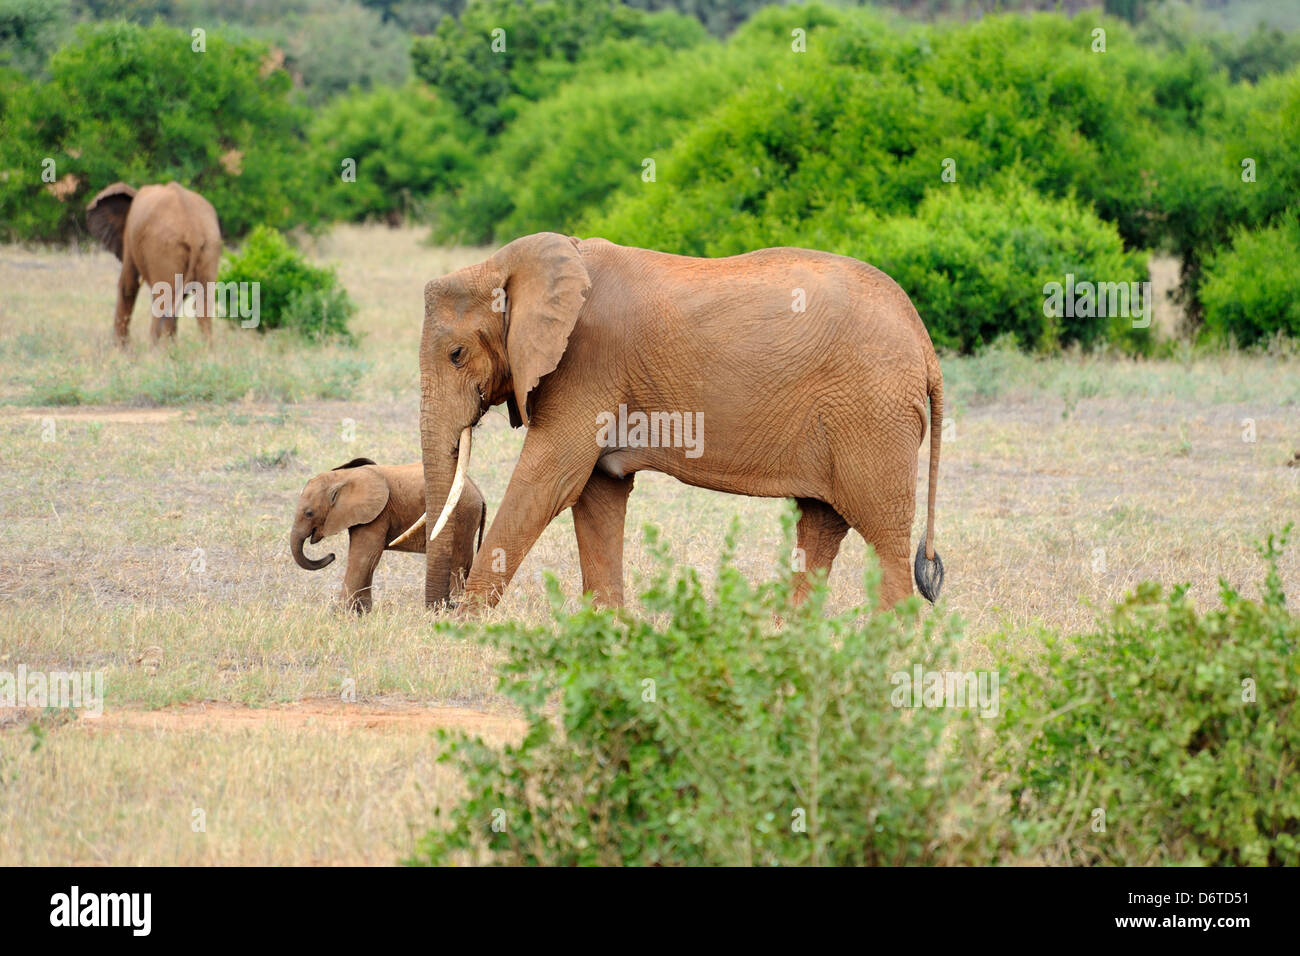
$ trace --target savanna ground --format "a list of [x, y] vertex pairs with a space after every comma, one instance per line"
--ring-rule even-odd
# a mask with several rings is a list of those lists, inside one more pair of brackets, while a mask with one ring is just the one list
[[[0, 484], [0, 669], [103, 671], [107, 699], [100, 719], [67, 712], [0, 711], [0, 864], [393, 863], [458, 790], [452, 771], [436, 764], [436, 727], [461, 727], [500, 741], [518, 733], [518, 722], [496, 693], [492, 653], [476, 642], [434, 630], [422, 605], [423, 562], [419, 556], [390, 555], [379, 565], [375, 613], [359, 620], [333, 609], [347, 545], [342, 536], [322, 543], [340, 559], [321, 573], [302, 572], [290, 558], [286, 537], [298, 492], [309, 476], [357, 456], [404, 463], [418, 459], [417, 354], [424, 280], [483, 257], [482, 250], [432, 250], [411, 230], [340, 228], [313, 246], [313, 257], [335, 263], [359, 308], [359, 347], [314, 347], [221, 324], [211, 354], [201, 348], [193, 320], [183, 320], [176, 349], [149, 349], [145, 297], [137, 304], [131, 353], [121, 355], [109, 341], [117, 260], [101, 252], [0, 250], [0, 417], [5, 479]], [[1287, 466], [1300, 446], [1300, 357], [1293, 354], [1201, 354], [1186, 346], [1160, 362], [1079, 355], [1040, 360], [998, 348], [976, 358], [943, 357], [949, 406], [940, 482], [938, 544], [949, 572], [939, 609], [965, 621], [964, 666], [994, 669], [1008, 650], [1035, 652], [1041, 628], [1082, 630], [1140, 581], [1187, 582], [1202, 606], [1214, 603], [1220, 576], [1254, 595], [1263, 573], [1253, 543], [1300, 514], [1300, 467]], [[755, 580], [772, 574], [779, 555], [778, 502], [722, 496], [645, 473], [630, 503], [627, 561], [630, 594], [649, 565], [640, 528], [660, 525], [676, 559], [710, 571], [730, 521], [739, 520], [739, 564]], [[493, 616], [545, 620], [542, 572], [553, 571], [576, 600], [580, 575], [568, 514], [548, 528]], [[523, 438], [494, 410], [478, 431], [472, 470], [495, 514]], [[850, 534], [830, 580], [834, 606], [861, 600], [864, 543]], [[1300, 595], [1300, 561], [1294, 548], [1281, 564], [1287, 590]]]

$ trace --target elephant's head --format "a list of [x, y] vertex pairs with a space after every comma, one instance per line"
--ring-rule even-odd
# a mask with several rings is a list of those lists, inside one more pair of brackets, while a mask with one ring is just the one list
[[447, 602], [452, 536], [435, 541], [455, 507], [470, 463], [470, 431], [489, 407], [506, 401], [512, 425], [530, 424], [539, 381], [558, 366], [591, 284], [575, 239], [553, 233], [541, 233], [514, 240], [484, 262], [429, 282], [425, 288], [425, 316], [420, 351], [421, 387], [421, 434], [428, 510], [441, 509], [441, 516], [430, 531], [427, 552], [426, 604], [434, 605]]
[[320, 559], [311, 559], [304, 554], [303, 547], [308, 538], [314, 544], [325, 538], [357, 525], [366, 524], [377, 518], [389, 499], [390, 489], [382, 474], [372, 467], [376, 462], [365, 458], [358, 458], [330, 471], [320, 474], [308, 482], [300, 497], [290, 538], [291, 551], [297, 564], [306, 570], [320, 570], [336, 559], [332, 552]]
[[122, 182], [117, 182], [101, 190], [87, 205], [87, 225], [91, 233], [121, 261], [123, 255], [123, 236], [128, 212], [137, 193], [136, 189]]

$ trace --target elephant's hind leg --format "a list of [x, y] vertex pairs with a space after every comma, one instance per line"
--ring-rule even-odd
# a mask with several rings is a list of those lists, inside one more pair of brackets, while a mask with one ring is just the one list
[[200, 295], [195, 297], [194, 304], [198, 327], [206, 345], [211, 346], [212, 342], [212, 317], [215, 310], [215, 294], [213, 281], [200, 279], [204, 292]]
[[913, 593], [910, 553], [910, 536], [914, 513], [914, 494], [905, 501], [896, 499], [865, 509], [845, 508], [851, 525], [874, 549], [881, 568], [881, 578], [878, 604], [881, 609], [890, 609]]
[[197, 319], [200, 332], [209, 347], [212, 343], [212, 319], [216, 311], [216, 284], [218, 272], [220, 248], [219, 244], [215, 251], [206, 246], [198, 268], [194, 277], [202, 286], [203, 292], [200, 297], [196, 297]]
[[163, 337], [174, 339], [177, 321], [175, 315], [153, 315], [151, 329], [151, 341], [156, 346]]
[[122, 265], [117, 288], [117, 299], [114, 322], [114, 329], [117, 343], [124, 348], [129, 343], [129, 327], [131, 316], [138, 293], [141, 277], [129, 252], [124, 249]]
[[595, 604], [619, 608], [624, 602], [622, 561], [627, 500], [633, 486], [633, 476], [614, 478], [598, 468], [593, 472], [572, 510], [581, 568], [583, 592], [594, 594]]
[[859, 471], [852, 485], [836, 489], [835, 508], [875, 551], [881, 570], [879, 605], [882, 609], [891, 608], [913, 593], [910, 539], [915, 512], [916, 460], [915, 451], [909, 450], [904, 458], [900, 453], [892, 462], [883, 458], [874, 460], [871, 467]]
[[811, 575], [821, 572], [829, 573], [842, 541], [849, 528], [848, 522], [828, 504], [817, 499], [799, 498], [797, 502], [801, 513], [797, 526], [797, 548], [794, 579], [795, 588], [792, 599], [797, 606], [805, 601], [812, 587]]

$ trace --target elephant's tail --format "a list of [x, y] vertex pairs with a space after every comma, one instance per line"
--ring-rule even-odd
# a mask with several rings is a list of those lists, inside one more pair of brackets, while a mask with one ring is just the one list
[[930, 405], [930, 445], [926, 534], [923, 542], [918, 547], [914, 563], [914, 577], [920, 593], [932, 603], [937, 600], [943, 583], [944, 571], [942, 561], [934, 548], [935, 508], [938, 474], [940, 458], [943, 415], [943, 380], [937, 357], [932, 345], [927, 340], [927, 389]]
[[481, 502], [481, 510], [480, 521], [478, 531], [478, 542], [475, 551], [476, 556], [481, 549], [486, 521], [486, 502]]

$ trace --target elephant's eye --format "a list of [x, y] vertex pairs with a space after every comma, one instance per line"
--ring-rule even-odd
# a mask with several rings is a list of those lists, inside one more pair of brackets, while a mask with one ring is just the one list
[[465, 348], [462, 346], [456, 346], [451, 351], [449, 356], [452, 364], [458, 367], [462, 364], [465, 354]]
[[304, 511], [304, 517], [309, 518], [314, 517], [314, 512], [309, 509]]

